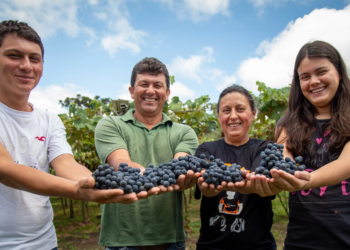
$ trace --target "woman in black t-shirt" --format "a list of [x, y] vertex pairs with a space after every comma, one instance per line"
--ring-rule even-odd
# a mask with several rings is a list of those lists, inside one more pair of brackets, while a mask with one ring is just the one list
[[289, 206], [290, 210], [285, 249], [289, 250], [350, 249], [350, 141], [350, 82], [345, 64], [337, 50], [329, 44], [321, 41], [316, 41], [304, 45], [299, 52], [296, 59], [289, 99], [289, 105], [285, 115], [280, 121], [276, 130], [277, 142], [285, 145], [284, 155], [292, 157], [302, 154], [307, 170], [302, 172], [297, 171], [294, 176], [278, 170], [271, 170], [273, 179], [269, 180], [259, 176], [249, 176], [254, 190], [262, 196], [273, 194], [283, 189], [291, 192], [289, 198]]
[[[276, 249], [276, 244], [273, 236], [270, 230], [272, 225], [273, 219], [271, 200], [275, 196], [263, 198], [256, 194], [253, 194], [249, 183], [244, 180], [238, 183], [224, 183], [216, 188], [212, 184], [208, 185], [201, 176], [197, 184], [203, 196], [200, 209], [201, 215], [201, 224], [200, 235], [197, 245], [197, 249], [219, 250], [222, 249], [247, 249], [272, 250]], [[225, 137], [223, 139], [212, 142], [206, 142], [200, 145], [196, 152], [196, 157], [205, 154], [207, 159], [211, 155], [219, 158], [227, 164], [236, 163], [248, 170], [252, 172], [258, 167], [261, 160], [260, 153], [265, 148], [268, 142], [262, 140], [249, 138], [248, 133], [251, 123], [254, 119], [256, 111], [253, 98], [246, 89], [237, 85], [232, 85], [225, 89], [220, 95], [217, 108], [219, 121], [223, 130]]]

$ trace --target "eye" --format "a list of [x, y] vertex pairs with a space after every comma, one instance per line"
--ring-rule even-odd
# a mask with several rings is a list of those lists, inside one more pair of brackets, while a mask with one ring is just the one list
[[309, 76], [303, 76], [299, 79], [301, 80], [305, 80], [309, 79]]
[[30, 60], [37, 62], [40, 62], [42, 60], [40, 58], [36, 57], [30, 57]]
[[20, 57], [20, 55], [12, 53], [12, 54], [7, 55], [11, 58], [15, 58], [15, 59]]

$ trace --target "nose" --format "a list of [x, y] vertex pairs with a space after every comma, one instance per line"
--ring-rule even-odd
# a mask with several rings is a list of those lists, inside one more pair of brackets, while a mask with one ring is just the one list
[[235, 109], [232, 109], [230, 115], [230, 119], [233, 120], [237, 119], [238, 118], [237, 113]]
[[146, 92], [147, 95], [151, 95], [155, 94], [155, 90], [153, 86], [151, 85], [153, 84], [150, 84], [147, 89]]
[[318, 76], [316, 75], [311, 75], [310, 78], [311, 78], [310, 81], [310, 85], [317, 85], [321, 82]]
[[30, 60], [29, 57], [23, 57], [23, 58], [20, 62], [19, 69], [24, 71], [29, 72], [32, 70], [33, 70], [33, 68]]

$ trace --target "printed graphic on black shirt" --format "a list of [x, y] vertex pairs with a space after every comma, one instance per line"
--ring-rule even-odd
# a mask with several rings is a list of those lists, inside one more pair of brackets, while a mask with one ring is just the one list
[[[226, 216], [237, 216], [242, 212], [243, 208], [243, 203], [239, 203], [241, 202], [236, 198], [235, 200], [235, 196], [236, 192], [228, 191], [226, 192], [227, 196], [222, 198], [221, 199], [218, 206], [219, 212], [219, 213], [226, 214]], [[245, 221], [243, 218], [238, 217], [234, 220], [232, 224], [227, 226], [227, 221], [225, 215], [217, 215], [213, 217], [211, 217], [209, 222], [210, 226], [216, 226], [219, 222], [221, 227], [220, 231], [225, 232], [227, 227], [228, 226], [230, 227], [230, 231], [233, 232], [240, 233], [238, 232], [244, 231]]]

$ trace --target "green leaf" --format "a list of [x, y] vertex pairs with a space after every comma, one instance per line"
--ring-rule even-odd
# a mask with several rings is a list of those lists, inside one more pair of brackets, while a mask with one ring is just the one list
[[76, 112], [77, 116], [79, 117], [81, 122], [84, 123], [85, 123], [87, 119], [87, 115], [85, 111], [86, 110], [84, 110], [80, 108], [78, 108]]
[[170, 75], [169, 78], [171, 86], [172, 85], [174, 84], [175, 80], [175, 76]]
[[82, 122], [80, 118], [79, 120], [74, 121], [74, 123], [73, 123], [77, 130], [79, 130], [85, 127], [85, 123]]
[[171, 103], [172, 103], [176, 104], [179, 103], [180, 99], [179, 101], [179, 97], [175, 96], [171, 99]]

